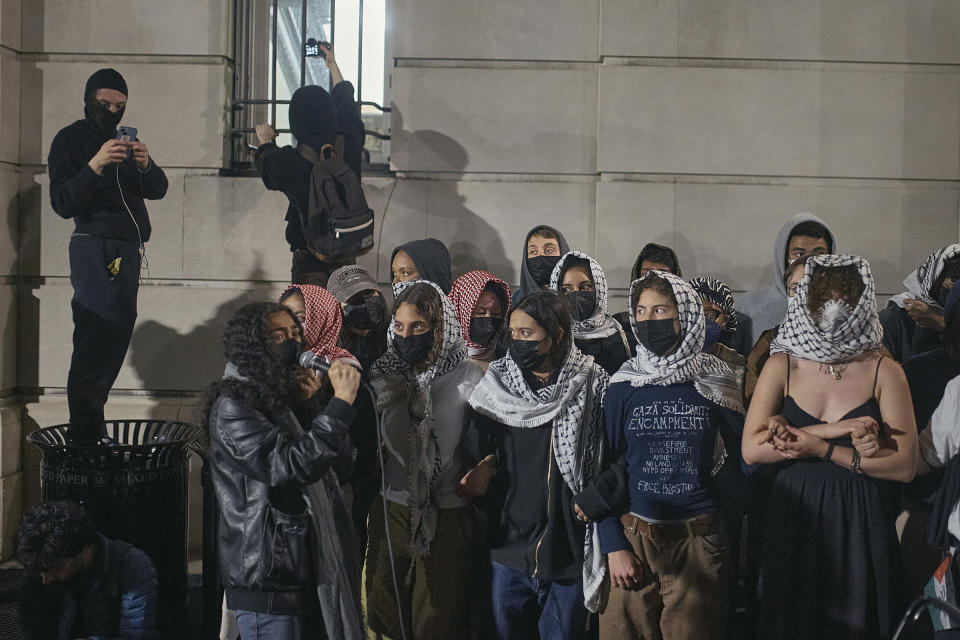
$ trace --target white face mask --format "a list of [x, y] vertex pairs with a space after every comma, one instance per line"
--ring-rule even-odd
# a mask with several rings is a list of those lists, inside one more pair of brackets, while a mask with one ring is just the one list
[[830, 300], [822, 305], [817, 316], [817, 324], [820, 330], [825, 333], [833, 333], [841, 328], [853, 313], [854, 309], [849, 303], [842, 299]]

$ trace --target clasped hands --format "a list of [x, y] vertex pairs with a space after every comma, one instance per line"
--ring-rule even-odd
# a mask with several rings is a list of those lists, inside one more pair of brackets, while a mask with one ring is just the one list
[[[824, 457], [827, 453], [829, 445], [826, 439], [818, 436], [808, 430], [791, 426], [781, 415], [768, 417], [759, 435], [761, 444], [770, 443], [774, 450], [786, 459], [797, 459], [811, 457]], [[881, 449], [879, 437], [879, 424], [871, 417], [856, 417], [830, 424], [831, 438], [849, 436], [857, 452], [864, 458], [874, 457]]]

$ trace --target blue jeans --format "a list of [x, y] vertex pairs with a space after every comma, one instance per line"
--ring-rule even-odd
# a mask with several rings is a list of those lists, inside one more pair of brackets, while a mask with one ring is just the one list
[[326, 637], [316, 616], [288, 615], [270, 614], [239, 610], [235, 614], [240, 633], [240, 640], [312, 640]]
[[494, 621], [499, 640], [527, 640], [539, 637], [543, 640], [565, 639], [578, 640], [583, 639], [587, 613], [583, 601], [582, 578], [572, 582], [544, 582], [535, 577], [527, 576], [496, 562], [492, 562], [492, 597]]

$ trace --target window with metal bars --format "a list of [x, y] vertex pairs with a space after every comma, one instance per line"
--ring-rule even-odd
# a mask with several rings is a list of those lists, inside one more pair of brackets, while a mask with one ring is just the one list
[[234, 57], [235, 63], [232, 108], [231, 146], [231, 172], [238, 174], [254, 173], [253, 154], [257, 141], [254, 131], [255, 124], [267, 122], [277, 129], [277, 145], [294, 144], [288, 121], [288, 104], [294, 91], [304, 85], [315, 84], [331, 90], [330, 75], [323, 58], [309, 56], [305, 45], [311, 40], [331, 43], [344, 79], [353, 83], [365, 128], [364, 165], [366, 170], [387, 171], [389, 156], [389, 108], [384, 106], [387, 100], [385, 64], [385, 0], [235, 0]]

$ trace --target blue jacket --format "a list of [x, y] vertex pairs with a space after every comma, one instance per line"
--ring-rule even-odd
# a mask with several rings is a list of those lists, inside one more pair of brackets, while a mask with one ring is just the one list
[[[19, 608], [23, 638], [27, 640], [70, 640], [80, 635], [91, 640], [136, 639], [160, 640], [161, 636], [157, 630], [158, 595], [156, 569], [143, 551], [125, 542], [110, 540], [98, 534], [97, 557], [90, 571], [69, 587], [44, 587], [38, 574], [26, 572], [20, 590]], [[83, 628], [73, 629], [78, 624]]]

